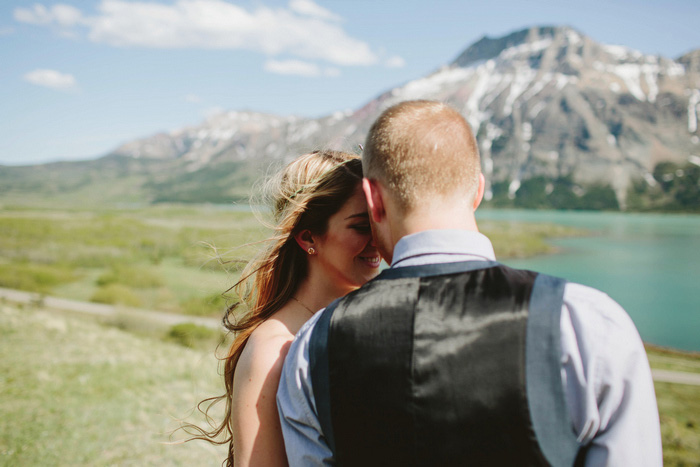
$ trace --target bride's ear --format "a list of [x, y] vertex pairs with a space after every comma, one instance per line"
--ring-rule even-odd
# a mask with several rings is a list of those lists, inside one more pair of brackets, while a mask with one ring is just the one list
[[316, 245], [314, 241], [313, 235], [310, 230], [306, 229], [299, 232], [294, 235], [294, 238], [297, 243], [306, 253], [311, 255], [316, 253]]
[[386, 215], [385, 211], [384, 202], [381, 191], [376, 181], [365, 178], [363, 178], [362, 183], [363, 192], [364, 192], [369, 214], [375, 223], [379, 223]]

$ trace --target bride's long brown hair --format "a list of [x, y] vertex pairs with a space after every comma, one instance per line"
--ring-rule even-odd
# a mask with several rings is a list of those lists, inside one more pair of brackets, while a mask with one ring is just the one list
[[[224, 327], [235, 336], [227, 355], [223, 360], [223, 374], [226, 392], [222, 396], [205, 399], [198, 406], [213, 428], [209, 431], [189, 424], [184, 428], [196, 430], [192, 439], [201, 439], [217, 444], [230, 444], [226, 466], [233, 466], [232, 404], [233, 378], [239, 358], [250, 336], [256, 328], [289, 301], [307, 274], [307, 254], [294, 240], [295, 233], [308, 229], [314, 234], [323, 235], [327, 229], [328, 219], [337, 212], [351, 195], [363, 177], [360, 156], [342, 152], [324, 150], [306, 154], [294, 160], [268, 182], [265, 191], [268, 205], [272, 208], [273, 235], [267, 239], [261, 252], [246, 265], [239, 281], [230, 289], [235, 291], [240, 300], [228, 308], [223, 319]], [[213, 406], [225, 401], [225, 414], [222, 423], [214, 424], [208, 413]], [[242, 318], [238, 316], [239, 307], [244, 307], [248, 310]]]

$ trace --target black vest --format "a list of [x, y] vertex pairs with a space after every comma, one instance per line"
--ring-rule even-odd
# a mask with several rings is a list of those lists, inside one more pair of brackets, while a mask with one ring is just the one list
[[316, 406], [323, 432], [339, 466], [390, 465], [419, 466], [480, 465], [573, 465], [579, 450], [566, 405], [561, 381], [559, 321], [565, 280], [509, 268], [494, 262], [468, 262], [387, 269], [374, 280], [328, 307], [315, 326], [310, 343], [310, 368]]

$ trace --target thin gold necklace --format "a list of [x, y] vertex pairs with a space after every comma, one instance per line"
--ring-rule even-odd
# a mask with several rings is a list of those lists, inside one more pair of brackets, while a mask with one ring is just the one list
[[292, 296], [291, 298], [298, 303], [304, 308], [313, 316], [316, 313], [298, 299], [296, 297]]

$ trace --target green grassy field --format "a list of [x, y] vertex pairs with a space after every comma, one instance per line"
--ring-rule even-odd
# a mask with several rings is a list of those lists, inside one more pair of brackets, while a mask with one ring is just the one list
[[[248, 260], [255, 250], [255, 246], [241, 247], [266, 237], [266, 231], [252, 213], [211, 206], [158, 205], [139, 209], [99, 210], [14, 209], [6, 207], [0, 213], [0, 286], [80, 300], [189, 314], [218, 316], [224, 308], [225, 299], [220, 295], [235, 282], [241, 265], [235, 261]], [[548, 238], [581, 233], [570, 229], [553, 225], [535, 225], [505, 222], [484, 222], [483, 231], [492, 238], [497, 255], [502, 258], [528, 256], [552, 251]]]
[[[106, 325], [93, 320], [46, 310], [0, 303], [0, 417], [0, 466], [30, 466], [41, 465], [74, 466], [136, 465], [141, 466], [190, 465], [219, 465], [226, 454], [225, 448], [198, 441], [170, 446], [169, 441], [184, 438], [182, 431], [170, 436], [182, 419], [202, 424], [202, 417], [192, 409], [199, 400], [220, 393], [222, 385], [217, 369], [215, 336], [206, 335], [189, 349], [181, 344], [192, 344], [170, 329], [154, 328], [138, 334], [122, 330], [113, 323]], [[665, 466], [695, 466], [700, 464], [700, 387], [665, 383], [655, 383], [662, 428]], [[700, 372], [700, 356], [649, 349], [649, 357], [652, 367]]]
[[[214, 332], [187, 325], [165, 329], [149, 321], [126, 315], [102, 323], [66, 314], [0, 303], [0, 442], [0, 465], [220, 465], [226, 449], [200, 442], [168, 446], [168, 433], [178, 426], [177, 419], [202, 422], [192, 411], [197, 401], [221, 392], [214, 350], [220, 337]], [[13, 209], [5, 205], [0, 214], [0, 286], [88, 301], [119, 304], [185, 314], [220, 316], [226, 303], [220, 294], [236, 281], [240, 265], [223, 261], [246, 260], [254, 251], [256, 246], [240, 247], [265, 237], [265, 231], [251, 213], [212, 206], [161, 205], [139, 209], [99, 210]], [[666, 465], [700, 465], [700, 387], [656, 383], [657, 397], [661, 416]], [[505, 222], [483, 222], [480, 229], [491, 238], [498, 258], [517, 257], [553, 252], [547, 239], [586, 233], [552, 225], [535, 225]], [[656, 368], [700, 372], [700, 357], [649, 348], [650, 363]]]
[[[700, 386], [655, 382], [655, 387], [660, 415], [664, 452], [664, 465], [685, 466], [700, 466]], [[653, 368], [694, 373], [700, 373], [700, 353], [690, 354], [662, 348], [648, 347], [647, 352], [650, 364]]]
[[158, 466], [171, 465], [220, 465], [226, 449], [199, 442], [168, 446], [169, 434], [179, 426], [177, 420], [187, 417], [189, 421], [201, 422], [201, 418], [190, 415], [197, 400], [219, 392], [219, 379], [213, 349], [195, 350], [161, 340], [137, 336], [112, 326], [103, 326], [92, 321], [36, 309], [24, 309], [0, 303], [0, 418], [0, 466], [97, 466], [120, 465]]
[[99, 211], [15, 210], [7, 209], [0, 213], [0, 286], [60, 296], [73, 299], [115, 304], [180, 313], [215, 315], [221, 314], [224, 304], [221, 294], [233, 284], [239, 269], [237, 264], [221, 264], [219, 262], [250, 258], [253, 248], [240, 246], [262, 239], [265, 231], [251, 213], [204, 207], [157, 206], [142, 209]]

